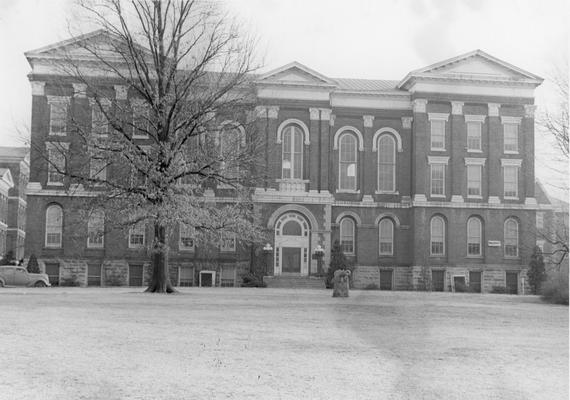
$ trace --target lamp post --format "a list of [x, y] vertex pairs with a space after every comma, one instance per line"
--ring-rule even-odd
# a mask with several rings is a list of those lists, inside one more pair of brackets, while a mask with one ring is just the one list
[[317, 271], [318, 275], [322, 275], [323, 271], [322, 270], [322, 261], [324, 254], [324, 248], [321, 247], [321, 245], [319, 245], [315, 248], [314, 253], [314, 255], [317, 260]]
[[[265, 265], [264, 276], [267, 275], [268, 266], [270, 261], [271, 256], [273, 249], [270, 243], [266, 243], [266, 244], [263, 248], [263, 252], [265, 256]], [[263, 281], [263, 275], [262, 277], [262, 283]]]

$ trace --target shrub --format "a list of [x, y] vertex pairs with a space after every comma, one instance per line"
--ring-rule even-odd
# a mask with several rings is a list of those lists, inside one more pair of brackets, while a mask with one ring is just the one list
[[333, 284], [334, 274], [335, 271], [343, 269], [349, 269], [352, 273], [352, 267], [343, 252], [342, 247], [338, 240], [335, 240], [331, 250], [331, 258], [330, 262], [329, 267], [326, 274], [325, 284], [326, 288], [332, 288]]
[[540, 290], [542, 284], [546, 278], [545, 264], [544, 263], [542, 252], [538, 246], [535, 246], [529, 265], [528, 276], [528, 281], [532, 294], [538, 294]]
[[242, 282], [241, 287], [267, 287], [266, 283], [262, 281], [262, 279], [258, 276], [252, 273], [247, 273], [243, 275], [242, 276]]
[[377, 286], [375, 283], [372, 283], [368, 284], [365, 288], [364, 286], [364, 290], [379, 290], [378, 284]]
[[30, 257], [30, 258], [27, 265], [27, 271], [30, 273], [39, 273], [41, 272], [39, 266], [37, 259], [37, 258], [34, 253]]
[[506, 294], [507, 292], [507, 288], [503, 286], [493, 286], [491, 292], [491, 293], [498, 294]]
[[569, 305], [569, 294], [568, 271], [557, 271], [555, 272], [549, 273], [548, 279], [542, 283], [541, 290], [541, 296], [544, 301], [555, 304], [560, 304]]

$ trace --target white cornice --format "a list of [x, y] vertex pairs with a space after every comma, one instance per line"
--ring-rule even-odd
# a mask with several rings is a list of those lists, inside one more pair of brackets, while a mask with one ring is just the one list
[[504, 124], [520, 124], [523, 118], [519, 117], [505, 116], [501, 116], [501, 123]]
[[486, 116], [484, 115], [465, 115], [465, 122], [475, 122], [484, 123], [486, 118]]
[[428, 156], [428, 164], [445, 164], [447, 165], [449, 161], [449, 156]]
[[501, 165], [502, 167], [506, 166], [510, 166], [521, 167], [522, 163], [522, 159], [503, 159], [505, 158], [501, 159]]
[[428, 113], [428, 118], [430, 121], [435, 120], [442, 120], [447, 122], [449, 118], [449, 114], [447, 113]]
[[477, 165], [484, 166], [486, 161], [486, 158], [470, 158], [466, 157], [465, 160], [465, 165]]

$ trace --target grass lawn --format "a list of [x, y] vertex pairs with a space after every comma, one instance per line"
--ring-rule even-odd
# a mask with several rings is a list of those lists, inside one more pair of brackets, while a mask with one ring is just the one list
[[25, 289], [3, 288], [0, 293], [0, 399], [365, 399], [568, 399], [568, 307], [542, 304], [537, 297], [435, 293], [354, 291], [348, 299], [331, 298], [331, 291], [319, 290], [190, 288], [171, 296], [144, 294], [132, 288], [94, 289], [66, 288]]

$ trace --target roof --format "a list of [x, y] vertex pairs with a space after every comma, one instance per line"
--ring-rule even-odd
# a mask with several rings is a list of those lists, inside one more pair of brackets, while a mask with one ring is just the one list
[[332, 78], [338, 83], [338, 87], [340, 90], [361, 91], [393, 91], [400, 92], [400, 90], [396, 88], [398, 81], [392, 80], [380, 80], [364, 79], [342, 78]]
[[0, 160], [3, 158], [25, 158], [29, 153], [29, 148], [25, 147], [8, 147], [0, 146]]

